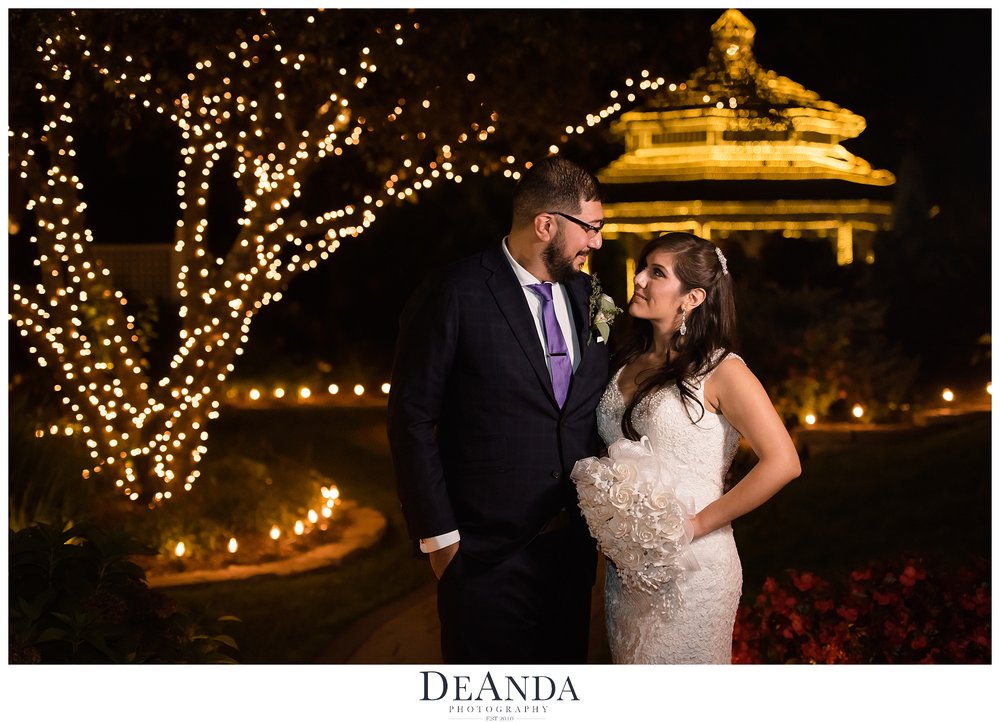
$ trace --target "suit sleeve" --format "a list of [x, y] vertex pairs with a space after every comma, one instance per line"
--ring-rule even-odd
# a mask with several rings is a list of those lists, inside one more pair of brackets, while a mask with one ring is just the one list
[[449, 375], [454, 361], [459, 325], [459, 309], [453, 288], [443, 283], [428, 283], [413, 296], [402, 315], [391, 379], [388, 407], [388, 435], [395, 471], [398, 494], [411, 538], [425, 538], [447, 533], [458, 528], [446, 486], [437, 435], [437, 431]]

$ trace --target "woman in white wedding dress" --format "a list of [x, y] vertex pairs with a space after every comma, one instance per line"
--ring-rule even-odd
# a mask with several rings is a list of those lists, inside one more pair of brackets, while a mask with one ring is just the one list
[[[647, 592], [624, 588], [612, 562], [606, 559], [605, 612], [610, 647], [614, 663], [730, 664], [733, 627], [742, 589], [742, 570], [730, 522], [762, 504], [801, 472], [796, 448], [757, 378], [734, 352], [736, 330], [732, 283], [723, 253], [710, 242], [687, 233], [669, 233], [649, 243], [640, 255], [634, 293], [628, 308], [635, 329], [618, 354], [621, 365], [608, 385], [597, 410], [600, 433], [608, 446], [619, 439], [648, 437], [654, 454], [669, 474], [679, 496], [693, 501], [691, 549], [700, 569], [685, 573], [672, 593], [681, 603], [656, 606]], [[759, 459], [756, 466], [724, 494], [723, 481], [743, 435]]]

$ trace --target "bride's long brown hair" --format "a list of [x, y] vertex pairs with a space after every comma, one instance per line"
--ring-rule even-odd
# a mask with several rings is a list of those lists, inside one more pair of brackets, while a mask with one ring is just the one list
[[[647, 267], [649, 255], [658, 250], [672, 255], [674, 274], [681, 283], [683, 293], [698, 287], [704, 289], [706, 296], [704, 301], [690, 312], [686, 319], [686, 335], [675, 332], [669, 342], [674, 358], [665, 360], [663, 365], [637, 383], [637, 388], [623, 415], [621, 426], [623, 435], [633, 441], [640, 438], [632, 422], [633, 411], [644, 398], [670, 383], [675, 383], [691, 419], [691, 407], [696, 404], [701, 410], [698, 421], [704, 416], [705, 410], [695, 393], [692, 380], [711, 371], [730, 352], [736, 350], [736, 315], [731, 277], [724, 267], [715, 245], [693, 234], [675, 232], [663, 235], [648, 243], [639, 255], [638, 273]], [[653, 342], [653, 327], [649, 320], [632, 318], [632, 331], [616, 354], [615, 367], [624, 366], [651, 349]], [[714, 353], [720, 349], [726, 352], [713, 360]]]

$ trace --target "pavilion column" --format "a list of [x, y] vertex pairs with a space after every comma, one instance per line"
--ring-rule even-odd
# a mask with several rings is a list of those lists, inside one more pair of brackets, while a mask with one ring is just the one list
[[850, 223], [840, 222], [837, 228], [836, 251], [838, 265], [843, 266], [852, 264], [854, 259], [853, 236], [853, 227]]
[[627, 257], [625, 261], [626, 291], [626, 304], [632, 298], [634, 291], [634, 279], [636, 271], [636, 262], [635, 255], [633, 254]]

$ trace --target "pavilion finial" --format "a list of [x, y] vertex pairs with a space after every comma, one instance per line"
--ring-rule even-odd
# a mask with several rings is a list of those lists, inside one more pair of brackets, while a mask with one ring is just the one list
[[714, 48], [729, 67], [747, 64], [752, 58], [752, 48], [756, 31], [754, 25], [737, 9], [727, 9], [711, 27]]

